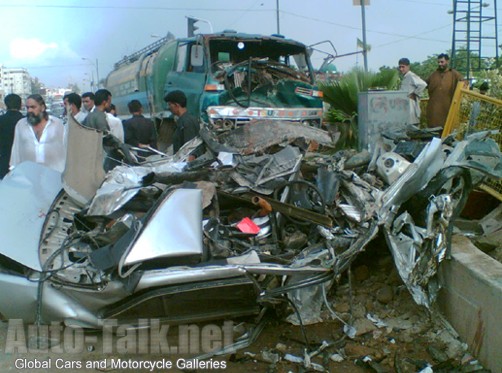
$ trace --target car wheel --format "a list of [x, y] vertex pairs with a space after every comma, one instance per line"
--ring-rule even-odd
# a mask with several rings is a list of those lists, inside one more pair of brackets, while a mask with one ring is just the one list
[[427, 186], [423, 189], [407, 203], [405, 209], [409, 211], [412, 215], [416, 224], [422, 226], [426, 223], [427, 207], [432, 196], [445, 195], [449, 195], [452, 201], [452, 215], [450, 220], [453, 220], [460, 215], [467, 201], [467, 198], [472, 188], [470, 173], [466, 170], [460, 167], [450, 167], [441, 170], [438, 174], [431, 179]]

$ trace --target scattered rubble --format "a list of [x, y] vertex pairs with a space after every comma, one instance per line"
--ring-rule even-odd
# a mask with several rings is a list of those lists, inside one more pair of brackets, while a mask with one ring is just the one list
[[[368, 276], [361, 281], [354, 278], [350, 287], [345, 276], [329, 296], [331, 306], [345, 322], [354, 318], [354, 325], [359, 329], [357, 334], [352, 340], [343, 332], [343, 323], [331, 317], [330, 312], [323, 312], [323, 323], [305, 326], [306, 341], [299, 326], [292, 326], [276, 320], [271, 320], [259, 337], [251, 346], [228, 357], [230, 371], [259, 371], [280, 372], [299, 371], [303, 368], [307, 371], [342, 372], [363, 372], [367, 371], [382, 372], [488, 372], [467, 352], [467, 345], [461, 341], [454, 331], [439, 314], [432, 314], [424, 308], [416, 304], [402, 281], [396, 281], [396, 270], [392, 262], [386, 261], [384, 265], [374, 266], [368, 271]], [[395, 295], [391, 303], [385, 304], [379, 302], [376, 295], [381, 288], [390, 287]], [[246, 356], [263, 354], [264, 352], [280, 358], [275, 363], [262, 359], [247, 360]], [[391, 258], [386, 248], [382, 247], [377, 251], [381, 258]], [[354, 265], [353, 274], [368, 266], [357, 261]], [[317, 355], [309, 359], [305, 359], [305, 351], [319, 351]], [[374, 255], [362, 254], [363, 260], [369, 262], [374, 261]]]

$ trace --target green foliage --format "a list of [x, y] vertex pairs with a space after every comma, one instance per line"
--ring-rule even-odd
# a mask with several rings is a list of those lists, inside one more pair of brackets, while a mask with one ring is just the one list
[[339, 109], [332, 108], [326, 112], [325, 117], [326, 122], [331, 123], [338, 123], [351, 122], [355, 120], [356, 113], [349, 115], [345, 112]]
[[420, 77], [424, 80], [425, 80], [437, 69], [438, 65], [437, 59], [437, 55], [432, 55], [434, 56], [428, 56], [428, 58], [424, 61], [420, 63], [421, 62], [414, 62], [410, 64], [410, 69]]
[[[356, 68], [344, 75], [338, 80], [329, 81], [320, 83], [320, 88], [323, 93], [324, 101], [330, 105], [330, 111], [328, 111], [328, 117], [348, 120], [352, 120], [357, 117], [358, 101], [358, 93], [367, 91], [373, 89], [393, 89], [397, 88], [399, 81], [398, 72], [393, 69], [384, 69], [377, 73], [371, 72], [366, 72], [360, 68]], [[335, 112], [329, 113], [333, 110]]]
[[[411, 70], [425, 80], [438, 68], [437, 57], [440, 53], [427, 57], [427, 59], [421, 62], [412, 62], [410, 66]], [[450, 67], [454, 68], [466, 77], [467, 75], [467, 50], [464, 48], [457, 51], [454, 57], [451, 56], [451, 50], [444, 52], [450, 55]], [[474, 52], [470, 52], [470, 61], [471, 71], [477, 69], [479, 60], [479, 55]], [[485, 70], [493, 67], [494, 62], [483, 58], [480, 63], [481, 70]], [[387, 68], [385, 65], [379, 69]]]
[[319, 84], [320, 89], [323, 93], [323, 100], [331, 106], [325, 115], [325, 120], [329, 123], [335, 124], [340, 135], [340, 139], [338, 142], [338, 148], [342, 149], [349, 148], [357, 147], [357, 121], [358, 99], [358, 93], [367, 91], [373, 89], [394, 89], [398, 86], [399, 78], [397, 70], [393, 69], [382, 69], [378, 73], [370, 72], [366, 72], [360, 68], [356, 68], [344, 75], [338, 80], [327, 81]]
[[35, 77], [31, 79], [31, 93], [34, 94], [41, 94], [45, 93], [42, 88], [43, 88], [43, 84], [41, 83], [37, 77]]
[[378, 84], [377, 87], [382, 87], [388, 90], [393, 90], [398, 89], [400, 82], [399, 75], [397, 70], [391, 69], [385, 69], [378, 72], [375, 76], [374, 84]]
[[[450, 66], [454, 68], [458, 71], [465, 76], [467, 76], [467, 51], [465, 48], [457, 51], [455, 57]], [[480, 59], [478, 54], [472, 51], [469, 55], [469, 63], [471, 72], [477, 71], [481, 71], [489, 68], [489, 62], [484, 58]], [[470, 76], [473, 74], [469, 74]]]
[[487, 94], [492, 97], [502, 99], [502, 69], [495, 69], [491, 70], [481, 71], [477, 77], [478, 81], [476, 88], [483, 82], [486, 81], [488, 82], [490, 88]]
[[68, 89], [72, 92], [79, 94], [81, 93], [81, 90], [77, 83], [69, 83], [67, 87], [67, 89]]

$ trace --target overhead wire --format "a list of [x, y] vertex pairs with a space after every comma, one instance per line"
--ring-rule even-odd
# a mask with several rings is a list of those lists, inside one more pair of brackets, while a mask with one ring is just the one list
[[[250, 9], [234, 8], [202, 8], [174, 7], [152, 6], [136, 6], [112, 5], [102, 5], [98, 6], [92, 5], [60, 5], [29, 3], [31, 4], [19, 4], [0, 4], [0, 8], [41, 8], [64, 9], [109, 9], [118, 10], [122, 9], [141, 10], [158, 10], [181, 11], [195, 11], [218, 12], [248, 11]], [[251, 11], [260, 12], [267, 12], [272, 10], [270, 9], [258, 9]]]
[[439, 0], [443, 2], [439, 3], [427, 1], [411, 0], [397, 0], [396, 2], [400, 3], [405, 2], [415, 3], [419, 4], [430, 5], [441, 6], [448, 7], [451, 6], [446, 4], [442, 1], [444, 0]]
[[[295, 16], [300, 18], [309, 19], [314, 21], [333, 25], [341, 27], [360, 31], [362, 27], [351, 26], [312, 17], [309, 17], [292, 12], [286, 11], [280, 11], [283, 13]], [[391, 36], [398, 36], [404, 38], [411, 38], [419, 40], [432, 41], [449, 42], [449, 41], [433, 39], [429, 38], [419, 38], [415, 36], [405, 35], [396, 33], [392, 33], [367, 29], [367, 32]], [[433, 29], [416, 35], [426, 34], [426, 33], [435, 31], [437, 29]], [[449, 25], [443, 26], [440, 28], [444, 28], [451, 25], [450, 23]]]
[[260, 2], [263, 0], [256, 0], [248, 9], [243, 11], [240, 15], [236, 17], [230, 25], [230, 27], [231, 27], [237, 23], [245, 14], [252, 11], [252, 7], [253, 9], [259, 1]]
[[[400, 39], [375, 46], [377, 47], [381, 47], [389, 45], [408, 40], [413, 39], [419, 39], [424, 40], [420, 38], [416, 38], [416, 36], [426, 34], [428, 33], [437, 31], [452, 26], [452, 23], [427, 31], [414, 35], [400, 38]], [[433, 41], [445, 43], [449, 43], [450, 41], [439, 40], [437, 39], [431, 41]]]

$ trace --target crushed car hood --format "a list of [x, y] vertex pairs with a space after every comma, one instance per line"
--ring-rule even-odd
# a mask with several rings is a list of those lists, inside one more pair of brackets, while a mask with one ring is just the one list
[[41, 271], [41, 266], [38, 251], [42, 227], [46, 219], [51, 213], [49, 209], [55, 198], [62, 188], [61, 173], [33, 162], [24, 162], [19, 165], [0, 182], [0, 222], [3, 232], [9, 232], [9, 234], [3, 234], [0, 243], [0, 253], [36, 271]]

